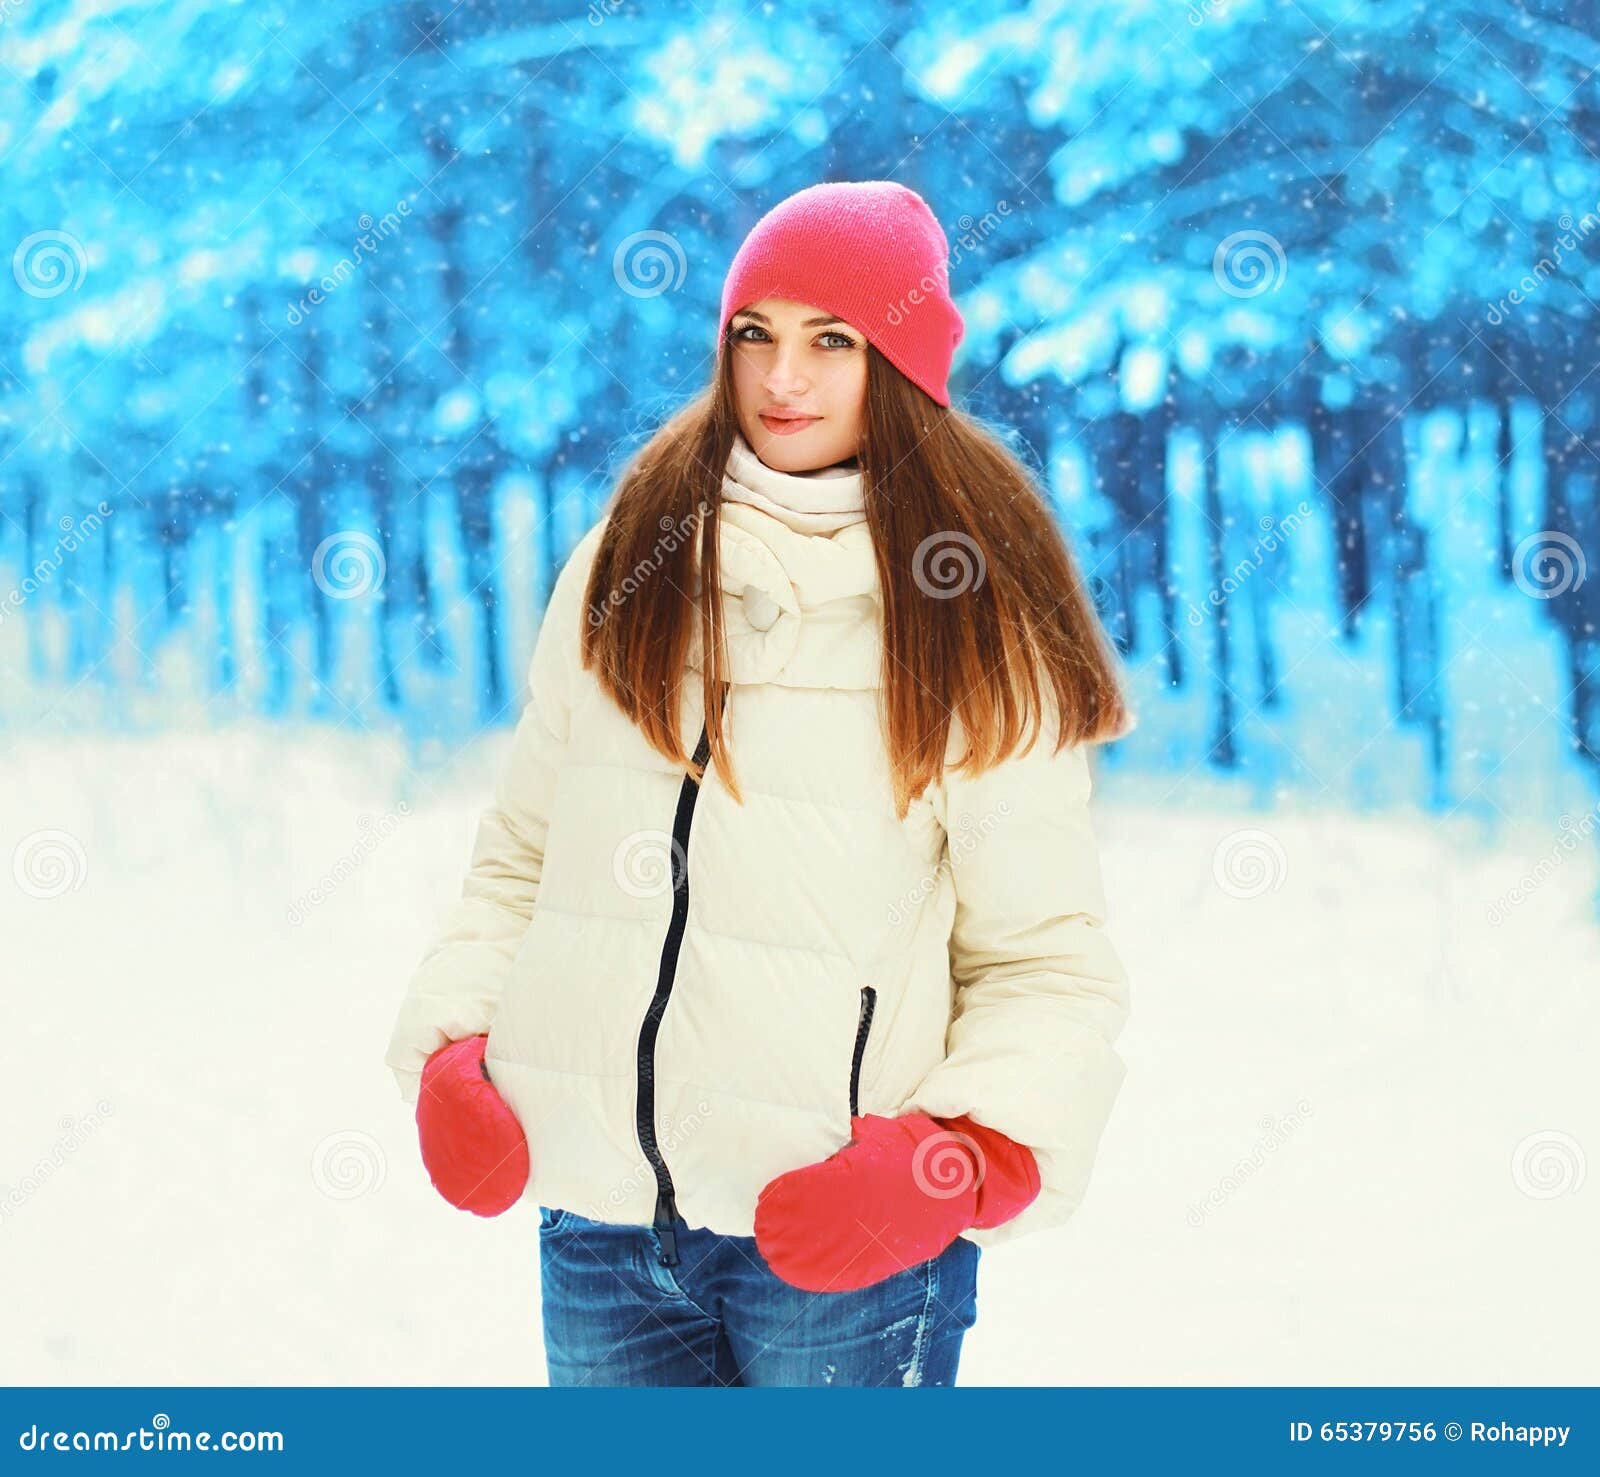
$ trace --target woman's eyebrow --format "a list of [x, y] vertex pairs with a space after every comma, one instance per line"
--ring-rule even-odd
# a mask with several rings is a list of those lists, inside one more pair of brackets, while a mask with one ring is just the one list
[[[824, 315], [803, 320], [800, 326], [805, 327], [821, 326], [836, 323], [841, 324], [845, 321], [835, 317]], [[764, 315], [753, 310], [741, 310], [738, 316], [742, 318], [747, 318], [770, 326], [770, 320]]]

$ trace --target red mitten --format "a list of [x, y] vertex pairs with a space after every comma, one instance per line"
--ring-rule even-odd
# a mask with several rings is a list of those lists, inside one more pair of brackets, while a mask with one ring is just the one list
[[867, 1287], [944, 1251], [964, 1229], [998, 1226], [1023, 1211], [1038, 1195], [1041, 1183], [1032, 1151], [964, 1116], [943, 1119], [912, 1113], [892, 1118], [874, 1115], [852, 1117], [852, 1141], [822, 1162], [777, 1175], [760, 1193], [755, 1214], [756, 1245], [773, 1272], [788, 1283], [809, 1291], [848, 1291]]
[[488, 1036], [481, 1034], [459, 1040], [435, 1051], [427, 1060], [422, 1073], [416, 1113], [422, 1159], [434, 1186], [449, 1203], [482, 1216], [498, 1216], [517, 1201], [527, 1185], [530, 1169], [527, 1143], [519, 1122], [494, 1087], [483, 1058]]

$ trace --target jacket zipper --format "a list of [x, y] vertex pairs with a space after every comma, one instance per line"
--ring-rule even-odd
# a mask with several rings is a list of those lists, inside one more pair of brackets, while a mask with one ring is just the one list
[[876, 991], [874, 987], [864, 985], [861, 989], [860, 1011], [851, 1069], [849, 1089], [849, 1109], [852, 1119], [859, 1114], [859, 1088], [862, 1063], [875, 1007]]
[[[700, 785], [686, 772], [680, 787], [670, 847], [673, 894], [672, 914], [660, 957], [657, 984], [641, 1026], [637, 1054], [636, 1128], [641, 1147], [652, 1168], [658, 1189], [653, 1223], [659, 1237], [661, 1266], [678, 1266], [676, 1190], [655, 1135], [654, 1052], [660, 1024], [674, 984], [676, 967], [687, 919], [688, 901], [687, 864], [689, 833]], [[703, 769], [709, 759], [709, 737], [704, 723], [694, 753], [695, 764]]]

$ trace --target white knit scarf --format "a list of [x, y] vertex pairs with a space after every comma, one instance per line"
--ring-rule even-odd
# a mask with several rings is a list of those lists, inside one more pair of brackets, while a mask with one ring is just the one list
[[724, 497], [753, 505], [800, 533], [827, 535], [865, 519], [863, 475], [858, 466], [834, 466], [803, 474], [788, 473], [771, 468], [758, 457], [742, 435], [736, 432], [723, 483]]

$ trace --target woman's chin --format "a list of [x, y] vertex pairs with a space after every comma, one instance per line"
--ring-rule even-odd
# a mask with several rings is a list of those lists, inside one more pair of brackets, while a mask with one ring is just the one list
[[798, 474], [821, 469], [849, 459], [856, 455], [856, 447], [837, 444], [837, 438], [821, 433], [826, 421], [818, 421], [801, 429], [789, 432], [772, 431], [758, 417], [753, 427], [745, 429], [746, 439], [761, 460], [775, 470]]

